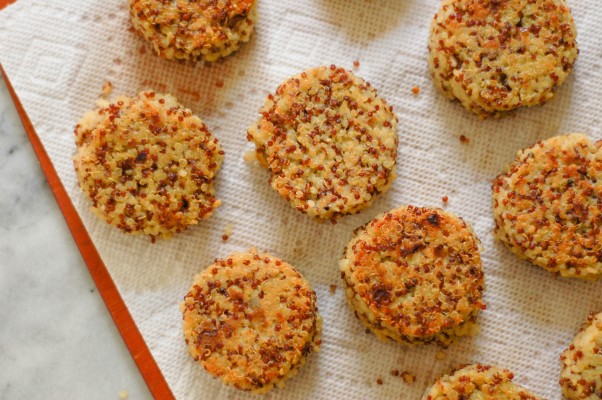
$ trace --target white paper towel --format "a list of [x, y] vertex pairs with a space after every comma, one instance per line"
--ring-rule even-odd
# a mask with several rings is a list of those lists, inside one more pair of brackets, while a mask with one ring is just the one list
[[[490, 203], [490, 182], [514, 156], [517, 150], [544, 138], [567, 132], [584, 132], [599, 140], [602, 111], [602, 11], [597, 0], [571, 0], [581, 53], [575, 70], [551, 104], [499, 120], [482, 121], [434, 91], [425, 61], [429, 24], [438, 7], [438, 1], [410, 0], [259, 0], [260, 21], [250, 43], [222, 62], [210, 66], [171, 62], [160, 59], [130, 29], [127, 0], [67, 0], [61, 1], [21, 0], [0, 13], [0, 58], [56, 168], [163, 373], [178, 399], [253, 398], [212, 379], [188, 356], [181, 333], [181, 316], [177, 305], [188, 289], [194, 275], [218, 257], [254, 246], [269, 251], [298, 267], [315, 288], [324, 322], [323, 346], [282, 390], [274, 390], [265, 399], [336, 399], [342, 398], [417, 399], [437, 375], [460, 363], [479, 362], [496, 364], [514, 370], [517, 381], [545, 398], [560, 399], [558, 358], [590, 311], [602, 309], [602, 283], [583, 282], [559, 278], [517, 259], [492, 236], [493, 222]], [[266, 95], [289, 76], [312, 66], [335, 64], [352, 69], [355, 59], [361, 63], [356, 73], [372, 83], [394, 108], [400, 118], [398, 177], [391, 190], [363, 214], [341, 218], [338, 224], [319, 223], [295, 211], [268, 186], [268, 172], [242, 161], [244, 152], [254, 147], [246, 142], [246, 129], [257, 117]], [[200, 116], [222, 142], [227, 157], [217, 181], [217, 193], [223, 204], [212, 218], [172, 239], [151, 244], [149, 238], [128, 236], [98, 220], [89, 210], [90, 203], [78, 189], [71, 159], [74, 149], [73, 127], [86, 110], [92, 109], [104, 81], [112, 81], [115, 94], [133, 95], [145, 87], [171, 93]], [[460, 340], [445, 351], [445, 359], [437, 360], [437, 346], [403, 347], [394, 343], [382, 343], [366, 332], [348, 308], [339, 278], [338, 260], [354, 229], [378, 214], [401, 204], [442, 206], [442, 196], [450, 197], [446, 208], [470, 221], [483, 243], [487, 310], [480, 314], [481, 334]], [[416, 374], [417, 381], [410, 384], [390, 375], [392, 368]], [[221, 238], [227, 225], [234, 227], [231, 239], [224, 243]], [[461, 144], [460, 135], [468, 136], [470, 144]], [[339, 288], [333, 295], [328, 288], [335, 283]], [[414, 86], [421, 87], [418, 96], [411, 93]]]

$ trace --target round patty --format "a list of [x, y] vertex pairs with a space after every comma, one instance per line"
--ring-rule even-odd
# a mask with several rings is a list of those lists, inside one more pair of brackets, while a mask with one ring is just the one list
[[600, 232], [602, 225], [602, 142], [593, 143], [583, 134], [572, 134], [552, 138], [539, 142], [532, 147], [519, 151], [515, 160], [493, 182], [493, 209], [496, 226], [495, 235], [509, 247], [511, 251], [534, 264], [566, 277], [595, 278], [602, 276], [602, 236]]
[[503, 112], [521, 107], [542, 104], [553, 97], [555, 89], [562, 84], [571, 71], [578, 54], [575, 25], [570, 10], [564, 0], [443, 0], [439, 11], [432, 22], [429, 43], [429, 66], [436, 86], [450, 99], [457, 99], [467, 109], [483, 117], [491, 115], [498, 116]]
[[449, 344], [455, 337], [475, 333], [477, 312], [485, 307], [481, 297], [485, 284], [480, 255], [480, 243], [471, 228], [460, 218], [436, 208], [420, 208], [409, 206], [395, 209], [378, 216], [364, 227], [357, 230], [354, 237], [347, 246], [340, 264], [341, 273], [349, 302], [357, 317], [382, 340], [391, 339], [406, 344], [421, 343], [435, 341], [443, 346]]
[[200, 363], [207, 371], [227, 384], [243, 390], [264, 393], [276, 386], [284, 386], [283, 381], [294, 374], [304, 362], [307, 355], [313, 351], [317, 351], [320, 343], [321, 323], [315, 293], [303, 276], [287, 263], [270, 255], [251, 249], [245, 253], [235, 253], [224, 259], [218, 259], [194, 279], [194, 283], [181, 306], [183, 313], [185, 341], [194, 360]]
[[451, 400], [466, 399], [497, 400], [538, 400], [541, 399], [520, 386], [512, 382], [514, 374], [508, 370], [493, 366], [488, 366], [477, 364], [462, 367], [436, 380], [434, 384], [428, 389], [421, 400], [442, 400], [447, 399]]
[[92, 201], [92, 210], [102, 219], [128, 233], [150, 235], [153, 240], [157, 237], [168, 237], [209, 216], [220, 203], [214, 196], [213, 182], [223, 160], [223, 153], [219, 142], [209, 131], [200, 118], [192, 114], [190, 110], [182, 107], [173, 96], [144, 91], [134, 98], [119, 96], [113, 102], [101, 101], [100, 107], [86, 114], [75, 128], [77, 151], [73, 160], [79, 185], [83, 191]]
[[592, 313], [584, 327], [577, 335], [571, 345], [562, 354], [560, 358], [562, 366], [561, 369], [560, 382], [565, 398], [572, 400], [597, 400], [602, 399], [602, 313], [596, 314]]
[[220, 58], [227, 56], [238, 49], [242, 43], [248, 42], [253, 32], [257, 14], [256, 0], [180, 0], [174, 1], [152, 0], [130, 0], [130, 15], [133, 26], [140, 35], [151, 43], [156, 53], [166, 59], [215, 61]]
[[260, 109], [261, 117], [248, 131], [248, 139], [256, 144], [258, 160], [273, 173], [269, 181], [272, 187], [296, 209], [309, 215], [324, 219], [333, 219], [341, 215], [355, 213], [370, 205], [376, 195], [386, 190], [394, 178], [397, 153], [397, 118], [392, 109], [377, 93], [371, 85], [349, 71], [332, 65], [308, 70], [289, 79], [278, 87], [275, 94], [269, 95], [264, 106]]

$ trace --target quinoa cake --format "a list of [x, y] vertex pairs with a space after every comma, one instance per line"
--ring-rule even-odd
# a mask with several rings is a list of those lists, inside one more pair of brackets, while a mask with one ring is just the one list
[[571, 400], [597, 400], [602, 399], [602, 313], [597, 314], [592, 313], [583, 328], [577, 335], [571, 345], [561, 354], [561, 373], [559, 382], [565, 397]]
[[482, 297], [485, 284], [480, 255], [480, 243], [470, 226], [457, 216], [437, 208], [421, 208], [409, 206], [395, 209], [378, 216], [365, 226], [356, 230], [353, 238], [347, 246], [339, 265], [348, 300], [357, 318], [381, 340], [391, 339], [404, 344], [435, 342], [443, 346], [452, 342], [456, 336], [476, 334], [476, 320], [478, 312], [485, 307]]
[[455, 400], [461, 399], [500, 400], [540, 400], [540, 398], [519, 385], [512, 382], [514, 374], [508, 370], [493, 366], [488, 366], [477, 364], [460, 367], [449, 374], [437, 379], [433, 385], [423, 395], [422, 400], [442, 400], [446, 399]]
[[319, 350], [321, 330], [321, 322], [315, 294], [306, 279], [289, 264], [266, 253], [260, 253], [252, 247], [248, 252], [231, 254], [227, 259], [218, 259], [195, 278], [192, 286], [182, 303], [184, 337], [190, 353], [207, 371], [227, 384], [242, 390], [265, 394], [275, 386], [283, 387], [285, 379], [296, 374], [308, 354]]
[[179, 104], [173, 96], [149, 91], [144, 91], [134, 98], [119, 96], [114, 101], [100, 100], [98, 108], [87, 113], [75, 128], [77, 150], [73, 160], [79, 186], [92, 201], [92, 210], [102, 219], [127, 233], [150, 235], [152, 240], [158, 237], [168, 237], [208, 217], [221, 202], [215, 198], [213, 182], [224, 158], [220, 143], [209, 131], [200, 118]]
[[238, 49], [242, 43], [248, 42], [254, 30], [254, 25], [257, 19], [257, 0], [200, 0], [196, 1], [188, 0], [167, 1], [159, 0], [130, 0], [130, 14], [133, 27], [142, 37], [152, 44], [153, 48], [158, 55], [166, 59], [215, 61], [232, 53]]
[[377, 93], [371, 85], [349, 71], [332, 65], [309, 69], [289, 79], [277, 88], [275, 94], [270, 94], [260, 111], [261, 117], [248, 131], [247, 139], [255, 143], [257, 157], [260, 163], [271, 171], [270, 185], [297, 210], [320, 219], [334, 219], [342, 215], [356, 213], [369, 206], [376, 196], [387, 189], [395, 177], [395, 166], [397, 154], [397, 118], [392, 109]]
[[592, 143], [584, 134], [571, 134], [551, 138], [537, 143], [533, 146], [519, 151], [514, 161], [493, 182], [493, 211], [495, 222], [495, 234], [512, 252], [536, 265], [565, 277], [593, 279], [602, 277], [602, 211], [600, 204], [602, 197], [602, 141]]
[[522, 107], [534, 106], [545, 103], [554, 96], [555, 89], [563, 83], [572, 70], [578, 55], [576, 27], [570, 10], [564, 0], [442, 0], [440, 8], [432, 22], [428, 44], [428, 62], [435, 85], [449, 98], [458, 100], [464, 107], [482, 117], [499, 116], [504, 112]]

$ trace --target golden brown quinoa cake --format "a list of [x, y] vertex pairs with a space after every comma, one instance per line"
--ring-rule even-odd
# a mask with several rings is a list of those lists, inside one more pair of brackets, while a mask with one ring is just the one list
[[562, 84], [571, 71], [578, 54], [575, 25], [569, 8], [563, 0], [442, 0], [441, 6], [432, 23], [429, 43], [429, 66], [436, 86], [450, 99], [456, 99], [467, 109], [483, 117], [498, 116], [503, 112], [526, 106], [532, 106], [544, 103], [553, 97], [555, 89]]
[[536, 265], [566, 277], [592, 279], [602, 277], [602, 207], [602, 142], [592, 143], [584, 134], [573, 134], [550, 138], [518, 152], [516, 159], [493, 182], [493, 212], [496, 225], [495, 235], [509, 247], [512, 252]]
[[181, 305], [184, 323], [184, 337], [192, 357], [210, 373], [227, 384], [243, 390], [264, 393], [276, 386], [284, 387], [284, 380], [295, 374], [309, 353], [317, 351], [320, 343], [321, 323], [315, 293], [303, 276], [287, 263], [266, 253], [260, 253], [254, 247], [245, 253], [235, 253], [225, 259], [218, 259], [200, 274], [196, 276], [193, 285]]
[[153, 240], [157, 237], [168, 237], [209, 216], [220, 203], [214, 196], [213, 182], [223, 160], [223, 153], [219, 142], [209, 131], [200, 118], [181, 106], [173, 96], [143, 90], [136, 98], [121, 96], [112, 101], [100, 100], [98, 108], [87, 113], [75, 128], [77, 151], [73, 160], [79, 185], [83, 191], [92, 201], [92, 210], [102, 219], [128, 233], [150, 235]]
[[540, 398], [531, 393], [522, 387], [512, 382], [514, 374], [508, 370], [493, 366], [488, 366], [477, 364], [460, 367], [448, 375], [443, 376], [435, 381], [435, 382], [426, 392], [421, 400], [442, 400], [446, 399], [453, 400], [463, 399], [498, 400], [540, 400]]
[[130, 0], [130, 15], [133, 26], [140, 35], [151, 43], [156, 53], [166, 59], [215, 61], [220, 58], [227, 56], [238, 49], [242, 43], [248, 42], [254, 29], [254, 25], [257, 19], [257, 0], [177, 0], [173, 1], [155, 0]]
[[347, 70], [333, 66], [310, 69], [289, 79], [278, 87], [275, 94], [269, 95], [264, 106], [260, 110], [261, 118], [248, 131], [247, 139], [256, 144], [259, 162], [271, 171], [270, 185], [296, 209], [309, 215], [324, 219], [334, 219], [340, 215], [356, 213], [370, 205], [376, 195], [386, 190], [394, 178], [397, 153], [397, 118], [392, 109], [377, 93], [371, 85]]
[[348, 300], [358, 319], [382, 340], [391, 339], [404, 344], [423, 343], [434, 341], [444, 346], [452, 342], [456, 336], [469, 335], [475, 333], [477, 312], [486, 307], [481, 298], [485, 285], [480, 255], [480, 242], [469, 225], [455, 215], [436, 208], [421, 208], [408, 206], [395, 209], [380, 215], [363, 227], [356, 230], [354, 237], [346, 247], [340, 268]]
[[602, 313], [596, 314], [592, 313], [580, 333], [578, 333], [573, 342], [562, 354], [560, 358], [562, 366], [560, 378], [560, 382], [565, 398], [572, 400], [597, 400], [602, 399]]

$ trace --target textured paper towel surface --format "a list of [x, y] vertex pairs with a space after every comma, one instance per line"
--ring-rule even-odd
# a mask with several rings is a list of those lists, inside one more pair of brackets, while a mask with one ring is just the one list
[[[571, 1], [581, 53], [575, 70], [552, 103], [499, 120], [482, 121], [437, 94], [429, 79], [426, 60], [428, 29], [439, 2], [419, 0], [259, 0], [260, 19], [254, 38], [237, 53], [214, 66], [174, 63], [157, 58], [130, 29], [126, 0], [19, 1], [0, 13], [0, 59], [165, 377], [178, 398], [251, 398], [210, 378], [185, 352], [178, 303], [187, 291], [193, 276], [218, 257], [254, 246], [280, 256], [298, 268], [313, 284], [324, 320], [322, 352], [311, 355], [299, 375], [288, 382], [285, 390], [274, 390], [266, 399], [316, 399], [347, 398], [418, 399], [435, 377], [460, 363], [479, 362], [497, 364], [515, 371], [516, 380], [544, 398], [560, 399], [558, 358], [590, 311], [602, 309], [602, 284], [561, 279], [517, 259], [493, 238], [489, 183], [514, 156], [517, 150], [544, 138], [567, 132], [584, 132], [599, 140], [602, 111], [602, 13], [597, 0]], [[400, 121], [398, 177], [391, 190], [363, 214], [342, 218], [337, 225], [321, 224], [296, 212], [269, 187], [267, 171], [243, 161], [244, 152], [254, 148], [245, 141], [246, 129], [257, 117], [266, 95], [287, 77], [309, 67], [332, 63], [352, 69], [355, 59], [361, 63], [355, 72], [373, 84], [394, 107]], [[93, 108], [103, 82], [112, 81], [115, 93], [133, 95], [145, 87], [173, 94], [202, 118], [221, 141], [227, 156], [217, 182], [217, 193], [223, 204], [212, 218], [172, 239], [152, 245], [146, 237], [130, 237], [96, 219], [89, 210], [90, 204], [77, 187], [71, 159], [74, 152], [73, 127], [85, 111]], [[487, 310], [480, 314], [481, 332], [477, 337], [461, 339], [446, 350], [444, 360], [436, 360], [437, 346], [408, 348], [392, 343], [383, 343], [367, 333], [348, 308], [339, 279], [338, 259], [353, 230], [377, 214], [402, 204], [442, 206], [441, 197], [449, 196], [447, 210], [457, 213], [473, 225], [483, 244]], [[408, 384], [390, 375], [392, 368], [416, 374], [416, 382]], [[227, 243], [220, 239], [227, 225], [234, 227]], [[468, 136], [470, 144], [461, 144], [460, 135]], [[422, 88], [419, 96], [411, 93], [414, 86]], [[328, 288], [335, 283], [339, 288], [333, 295]]]

